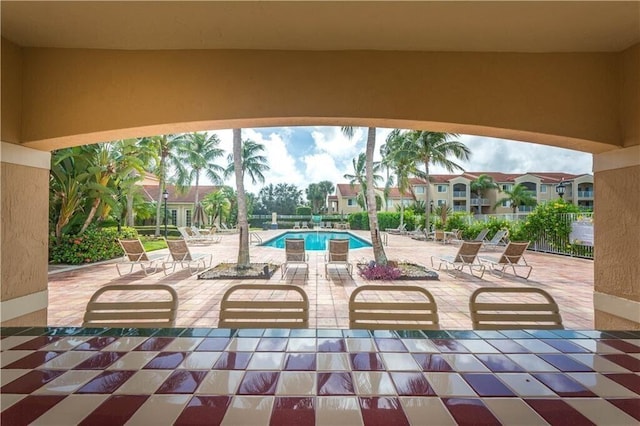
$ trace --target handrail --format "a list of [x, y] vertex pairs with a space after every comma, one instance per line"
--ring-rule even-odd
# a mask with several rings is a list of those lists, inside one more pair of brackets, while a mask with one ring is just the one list
[[254, 242], [259, 244], [263, 242], [263, 241], [259, 234], [258, 234], [254, 232], [250, 233], [250, 242], [253, 243], [255, 243]]

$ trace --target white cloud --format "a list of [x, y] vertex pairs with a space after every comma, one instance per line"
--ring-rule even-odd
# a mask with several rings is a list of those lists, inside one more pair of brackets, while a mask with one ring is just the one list
[[308, 183], [301, 187], [301, 189], [305, 189], [310, 183], [316, 183], [325, 180], [331, 181], [333, 184], [339, 183], [344, 181], [343, 175], [347, 172], [336, 167], [335, 159], [329, 153], [320, 153], [318, 154], [308, 155], [302, 158], [302, 160], [306, 166], [305, 173], [305, 179]]
[[362, 151], [366, 135], [365, 129], [361, 128], [354, 129], [354, 134], [353, 138], [349, 138], [343, 134], [340, 127], [316, 127], [312, 129], [311, 135], [314, 141], [317, 152], [330, 154], [333, 158], [337, 158], [339, 161], [348, 160], [358, 155]]

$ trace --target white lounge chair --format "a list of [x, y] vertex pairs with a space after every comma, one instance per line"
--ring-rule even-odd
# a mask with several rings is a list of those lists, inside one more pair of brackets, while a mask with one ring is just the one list
[[182, 240], [165, 240], [169, 250], [169, 259], [163, 262], [164, 272], [166, 276], [168, 270], [167, 266], [172, 266], [172, 273], [174, 272], [178, 264], [183, 268], [188, 267], [190, 274], [194, 274], [204, 270], [211, 266], [212, 262], [212, 254], [191, 254], [188, 246], [185, 240], [181, 239]]
[[482, 242], [467, 242], [463, 242], [455, 256], [451, 256], [431, 257], [431, 265], [435, 268], [437, 263], [437, 269], [440, 270], [444, 264], [448, 273], [455, 275], [463, 270], [464, 267], [468, 267], [471, 275], [474, 275], [473, 270], [478, 269], [480, 273], [479, 277], [482, 278], [485, 268], [477, 259], [477, 254], [482, 246]]
[[282, 274], [284, 278], [292, 266], [304, 266], [306, 269], [305, 279], [309, 274], [308, 257], [305, 250], [305, 242], [303, 238], [298, 239], [288, 238], [285, 241], [285, 262], [283, 265], [283, 270]]
[[[509, 242], [502, 254], [497, 257], [479, 257], [480, 262], [481, 262], [490, 268], [491, 273], [503, 277], [506, 269], [511, 268], [515, 276], [523, 278], [527, 280], [529, 277], [533, 268], [528, 264], [524, 258], [524, 254], [530, 242]], [[517, 275], [516, 268], [522, 269], [526, 270], [526, 275]]]
[[352, 276], [353, 265], [349, 261], [349, 239], [328, 239], [328, 249], [325, 255], [325, 277], [329, 280], [328, 269], [329, 265], [340, 266], [345, 266], [349, 275]]
[[483, 243], [483, 248], [489, 248], [494, 249], [499, 246], [506, 246], [508, 243], [508, 238], [509, 232], [506, 228], [501, 230], [497, 231], [495, 235], [489, 240], [485, 240]]
[[197, 235], [190, 227], [179, 227], [177, 228], [180, 233], [182, 237], [187, 243], [200, 244], [206, 244], [210, 242], [207, 237]]

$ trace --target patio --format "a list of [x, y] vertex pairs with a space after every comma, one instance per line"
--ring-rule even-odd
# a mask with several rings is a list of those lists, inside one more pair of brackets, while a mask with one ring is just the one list
[[[441, 270], [439, 281], [400, 281], [404, 284], [422, 286], [434, 295], [439, 308], [441, 329], [471, 329], [468, 306], [469, 296], [479, 286], [531, 286], [544, 289], [554, 297], [560, 307], [565, 327], [571, 329], [594, 329], [593, 290], [594, 282], [593, 261], [529, 252], [525, 256], [534, 269], [528, 281], [508, 275], [501, 279], [487, 272], [482, 279], [464, 273], [455, 278]], [[266, 280], [199, 280], [185, 269], [166, 276], [161, 272], [145, 277], [142, 271], [120, 278], [112, 261], [99, 264], [66, 270], [55, 266], [50, 267], [48, 321], [49, 326], [80, 326], [87, 301], [97, 289], [107, 284], [128, 283], [160, 283], [172, 285], [179, 294], [180, 304], [176, 327], [216, 327], [218, 323], [219, 307], [223, 293], [232, 285], [240, 283], [258, 283]], [[280, 268], [267, 283], [289, 283], [301, 286], [310, 298], [310, 328], [348, 328], [348, 299], [354, 288], [369, 283], [354, 272], [353, 278], [349, 277], [344, 269], [329, 269], [329, 280], [324, 275], [324, 252], [309, 252], [309, 279], [304, 279], [304, 270], [293, 271], [283, 280]], [[430, 267], [430, 255], [454, 255], [459, 246], [419, 241], [400, 235], [390, 235], [385, 250], [389, 259], [402, 260]], [[220, 243], [207, 246], [191, 246], [192, 253], [213, 253], [214, 265], [221, 262], [236, 262], [238, 235], [223, 235]], [[272, 262], [281, 264], [284, 260], [284, 250], [251, 245], [251, 262]], [[372, 250], [368, 248], [351, 250], [351, 262], [373, 259]], [[272, 237], [281, 231], [258, 231], [263, 240]], [[369, 231], [352, 231], [368, 240]], [[493, 252], [484, 250], [480, 256]]]

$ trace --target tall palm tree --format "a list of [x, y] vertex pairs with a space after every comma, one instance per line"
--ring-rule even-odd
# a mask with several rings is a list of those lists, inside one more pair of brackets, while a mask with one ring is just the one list
[[[265, 149], [264, 145], [248, 139], [242, 143], [241, 161], [242, 160], [243, 173], [248, 174], [251, 179], [251, 181], [254, 185], [258, 182], [263, 183], [266, 181], [263, 173], [270, 170], [266, 157], [261, 154]], [[225, 171], [225, 177], [229, 177], [235, 172], [235, 165], [232, 154], [228, 155], [228, 156], [228, 165]]]
[[321, 208], [321, 204], [324, 200], [323, 196], [324, 196], [323, 192], [319, 184], [315, 183], [311, 183], [306, 189], [305, 191], [307, 199], [311, 204], [313, 214], [317, 214]]
[[[470, 190], [475, 193], [477, 199], [480, 200], [483, 196], [485, 192], [490, 189], [498, 189], [499, 187], [494, 181], [492, 177], [486, 174], [481, 174], [474, 180], [470, 184]], [[478, 213], [481, 213], [481, 204], [477, 205]]]
[[222, 223], [222, 219], [229, 214], [231, 203], [227, 196], [226, 192], [221, 189], [203, 196], [202, 204], [205, 212], [211, 218], [211, 223], [215, 223], [216, 219], [218, 219], [218, 223]]
[[[366, 202], [373, 250], [375, 262], [381, 265], [386, 265], [388, 261], [383, 246], [378, 227], [376, 198], [374, 188], [374, 163], [373, 159], [376, 141], [376, 127], [368, 127], [365, 157], [366, 193]], [[351, 139], [354, 134], [354, 127], [342, 127], [343, 133]], [[354, 169], [357, 163], [354, 160]]]
[[50, 205], [52, 209], [52, 220], [55, 224], [54, 231], [56, 237], [58, 240], [62, 237], [63, 230], [75, 215], [81, 210], [86, 196], [84, 183], [89, 175], [86, 171], [86, 166], [81, 158], [78, 160], [75, 156], [71, 155], [75, 148], [68, 148], [52, 152], [52, 163], [50, 175]]
[[[382, 162], [386, 166], [387, 170], [392, 170], [395, 175], [396, 184], [401, 195], [400, 206], [400, 224], [404, 225], [404, 202], [403, 197], [407, 192], [411, 192], [411, 187], [409, 179], [415, 160], [415, 154], [412, 149], [412, 145], [407, 138], [403, 137], [402, 133], [399, 129], [395, 129], [387, 137], [384, 151], [385, 155]], [[387, 186], [393, 185], [393, 180], [389, 175]]]
[[241, 134], [241, 129], [233, 129], [233, 160], [236, 184], [238, 211], [238, 222], [237, 226], [239, 231], [239, 245], [237, 265], [237, 269], [248, 269], [250, 266], [248, 222], [247, 213], [247, 209], [244, 186], [244, 179], [243, 154]]
[[[429, 205], [429, 188], [430, 164], [438, 165], [443, 167], [451, 173], [456, 169], [464, 170], [460, 165], [449, 159], [450, 156], [460, 160], [468, 160], [471, 154], [467, 146], [456, 140], [450, 140], [453, 138], [458, 138], [458, 134], [426, 131], [409, 131], [407, 136], [414, 146], [414, 151], [417, 159], [416, 166], [421, 163], [424, 167], [424, 171], [420, 171], [418, 167], [414, 167], [414, 172], [419, 177], [425, 180], [426, 184], [425, 197], [425, 207]], [[425, 227], [429, 230], [429, 210], [428, 206], [425, 210]]]
[[[360, 153], [357, 158], [352, 158], [353, 174], [348, 173], [343, 175], [344, 178], [349, 180], [352, 189], [356, 184], [359, 185], [364, 199], [364, 203], [362, 206], [364, 210], [368, 210], [368, 198], [366, 195], [369, 186], [367, 180], [367, 171], [366, 166], [367, 162], [366, 157], [366, 153]], [[382, 176], [376, 173], [380, 168], [380, 163], [374, 161], [373, 166], [374, 171], [373, 178], [374, 184], [382, 182]], [[377, 206], [374, 201], [374, 206]]]
[[332, 182], [328, 181], [325, 180], [318, 183], [318, 186], [323, 196], [322, 199], [322, 206], [323, 210], [326, 206], [327, 197], [335, 191], [335, 187]]
[[[195, 188], [195, 193], [194, 208], [200, 209], [199, 186], [199, 182], [202, 171], [215, 184], [222, 184], [221, 174], [224, 173], [224, 168], [215, 163], [218, 158], [223, 156], [224, 150], [219, 148], [220, 140], [216, 134], [207, 135], [205, 132], [196, 132], [192, 133], [184, 134], [178, 136], [175, 141], [177, 145], [177, 183], [179, 187], [184, 188], [193, 184]], [[196, 226], [200, 225], [196, 217]]]
[[504, 202], [509, 202], [513, 211], [513, 213], [517, 213], [518, 207], [523, 206], [534, 206], [537, 202], [535, 197], [531, 193], [528, 188], [523, 185], [518, 183], [509, 190], [502, 190], [507, 196], [498, 200], [494, 206], [494, 208], [498, 207]]

